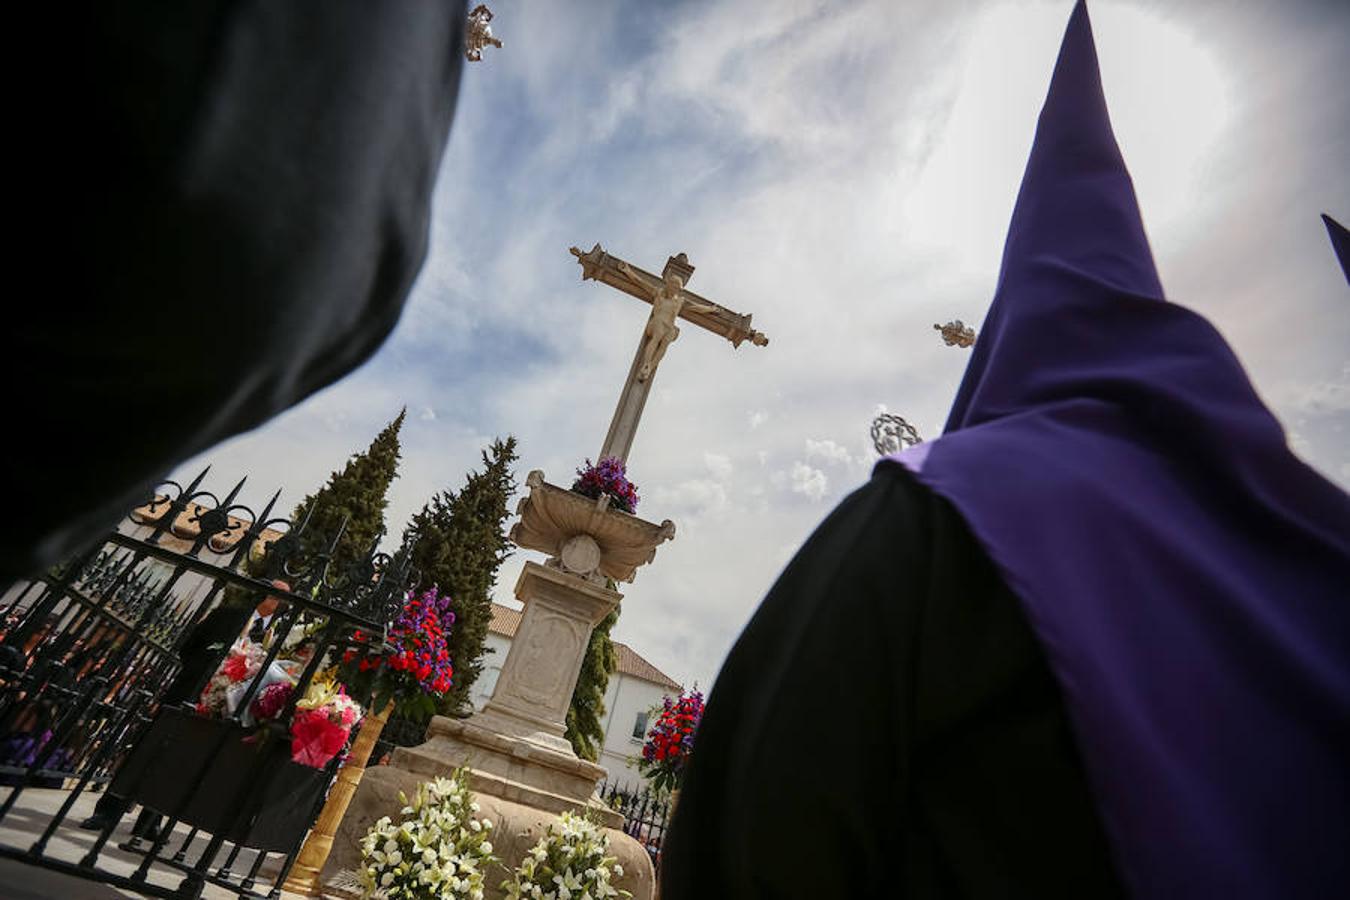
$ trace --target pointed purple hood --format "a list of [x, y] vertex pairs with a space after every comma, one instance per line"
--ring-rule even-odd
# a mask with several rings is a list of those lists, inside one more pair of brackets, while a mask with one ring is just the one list
[[1323, 214], [1322, 217], [1335, 253], [1346, 277], [1350, 284], [1350, 232], [1338, 222], [1327, 214]]
[[1164, 300], [1130, 180], [1109, 124], [1087, 12], [1080, 0], [1070, 18], [1010, 227], [998, 287], [942, 438], [892, 457], [958, 508], [1022, 602], [1057, 674], [1121, 873], [1134, 897], [1278, 898], [1350, 896], [1350, 497], [1296, 459], [1226, 343], [1202, 317]]

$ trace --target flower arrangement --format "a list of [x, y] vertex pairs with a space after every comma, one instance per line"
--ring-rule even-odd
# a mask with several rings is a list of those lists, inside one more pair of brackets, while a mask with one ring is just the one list
[[415, 596], [410, 592], [399, 616], [391, 626], [381, 651], [374, 651], [370, 636], [358, 631], [353, 639], [366, 647], [347, 650], [343, 655], [338, 677], [354, 695], [367, 701], [370, 708], [381, 709], [392, 700], [399, 715], [416, 719], [425, 719], [435, 712], [435, 698], [445, 693], [452, 685], [453, 669], [448, 650], [448, 636], [455, 619], [450, 607], [450, 598], [433, 587]]
[[250, 706], [250, 711], [257, 722], [274, 721], [286, 708], [294, 692], [294, 685], [289, 682], [279, 682], [267, 686], [259, 693]]
[[[245, 641], [232, 646], [225, 659], [209, 680], [195, 708], [199, 714], [209, 716], [225, 716], [234, 710], [229, 701], [233, 689], [240, 685], [247, 689], [247, 683], [259, 672], [267, 654], [262, 645]], [[242, 691], [236, 694], [242, 696]]]
[[511, 900], [600, 900], [607, 897], [632, 897], [631, 893], [614, 888], [610, 883], [610, 877], [622, 877], [623, 870], [614, 857], [608, 855], [609, 839], [601, 827], [586, 817], [564, 811], [557, 826], [552, 825], [501, 886]]
[[675, 701], [668, 697], [664, 699], [663, 708], [647, 735], [638, 764], [639, 771], [650, 780], [653, 787], [659, 791], [671, 791], [680, 787], [685, 767], [692, 750], [695, 735], [704, 711], [704, 697], [698, 690], [682, 693]]
[[[277, 659], [263, 672], [261, 666], [267, 654], [262, 644], [242, 640], [233, 647], [204, 690], [196, 707], [198, 714], [213, 717], [222, 717], [235, 713], [254, 680], [261, 676], [258, 689], [247, 709], [239, 713], [240, 724], [249, 727], [278, 720], [292, 701], [299, 672], [296, 661]], [[289, 729], [293, 762], [321, 769], [344, 747], [352, 729], [364, 712], [335, 680], [333, 669], [313, 679], [304, 696], [296, 702]], [[257, 740], [261, 736], [256, 734], [246, 740]]]
[[596, 500], [603, 494], [610, 495], [613, 505], [629, 514], [634, 513], [639, 499], [636, 486], [627, 479], [624, 462], [617, 457], [602, 457], [596, 464], [592, 464], [588, 457], [585, 461], [585, 465], [577, 470], [577, 478], [572, 485], [571, 490]]
[[403, 821], [396, 826], [387, 815], [373, 824], [361, 842], [362, 864], [358, 874], [365, 898], [428, 900], [432, 898], [480, 900], [484, 897], [485, 870], [497, 861], [489, 837], [493, 826], [491, 820], [474, 818], [479, 808], [467, 786], [467, 769], [457, 769], [450, 778], [439, 778], [420, 785], [411, 802], [401, 793]]
[[290, 728], [292, 761], [315, 768], [323, 768], [343, 749], [352, 730], [363, 714], [361, 707], [346, 694], [344, 686], [335, 682], [331, 672], [312, 681], [304, 697], [297, 701]]

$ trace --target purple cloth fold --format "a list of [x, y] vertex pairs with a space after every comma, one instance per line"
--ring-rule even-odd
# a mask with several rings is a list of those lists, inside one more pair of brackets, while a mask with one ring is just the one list
[[1291, 455], [1280, 426], [1259, 399], [1226, 342], [1203, 318], [1164, 299], [1130, 180], [1111, 130], [1086, 8], [1080, 0], [1070, 18], [1010, 227], [998, 287], [942, 438], [892, 457], [956, 506], [1023, 603], [1060, 683], [1121, 874], [1135, 897], [1312, 898], [1350, 894], [1350, 497]]
[[1348, 285], [1350, 283], [1350, 232], [1343, 226], [1329, 215], [1322, 213], [1322, 218], [1326, 228], [1336, 256], [1346, 277]]

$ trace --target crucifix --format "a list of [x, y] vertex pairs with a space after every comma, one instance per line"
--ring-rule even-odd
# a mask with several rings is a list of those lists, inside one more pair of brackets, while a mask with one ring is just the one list
[[651, 304], [652, 308], [599, 457], [617, 457], [626, 462], [638, 424], [657, 369], [669, 345], [678, 338], [680, 331], [674, 320], [678, 317], [727, 339], [736, 348], [745, 340], [756, 346], [767, 346], [769, 338], [751, 328], [752, 315], [736, 313], [684, 288], [694, 270], [684, 253], [669, 258], [660, 278], [609, 254], [597, 243], [590, 251], [584, 252], [575, 247], [569, 248], [582, 267], [582, 278], [596, 280]]

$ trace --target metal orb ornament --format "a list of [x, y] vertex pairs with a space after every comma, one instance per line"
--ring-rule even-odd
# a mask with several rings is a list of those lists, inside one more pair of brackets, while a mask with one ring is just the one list
[[914, 426], [901, 416], [889, 413], [881, 413], [873, 421], [871, 427], [871, 437], [876, 451], [883, 456], [894, 454], [905, 448], [922, 443], [922, 439]]

